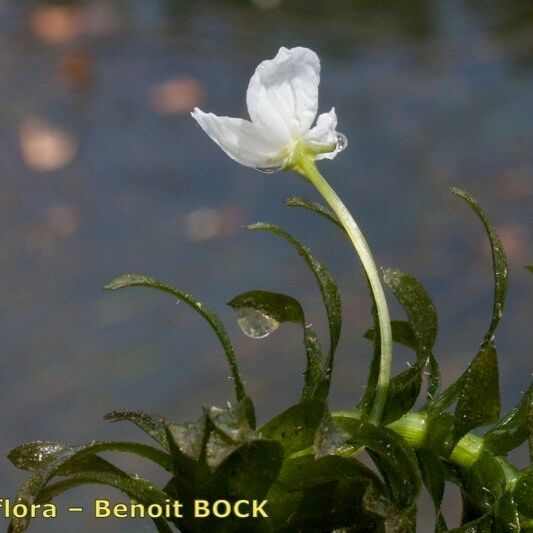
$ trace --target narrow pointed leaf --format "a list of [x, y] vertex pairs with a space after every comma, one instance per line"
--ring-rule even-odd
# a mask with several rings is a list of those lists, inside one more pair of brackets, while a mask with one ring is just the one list
[[73, 447], [65, 443], [54, 441], [35, 441], [24, 444], [12, 450], [7, 456], [8, 458], [15, 467], [22, 470], [32, 471], [42, 467], [52, 461], [67, 450]]
[[152, 288], [167, 293], [185, 303], [200, 314], [208, 323], [216, 333], [223, 347], [231, 370], [238, 401], [243, 399], [246, 395], [244, 386], [240, 376], [236, 359], [229, 337], [219, 317], [212, 311], [187, 293], [158, 281], [143, 275], [131, 274], [127, 274], [116, 278], [103, 287], [104, 289], [112, 291], [124, 288], [133, 287], [143, 287]]
[[431, 361], [432, 367], [429, 386], [430, 393], [434, 393], [440, 378], [436, 362], [432, 356], [432, 348], [436, 339], [438, 328], [438, 320], [434, 306], [428, 294], [419, 282], [411, 276], [402, 271], [388, 269], [383, 272], [383, 278], [385, 282], [403, 306], [409, 319], [408, 326], [403, 322], [395, 322], [393, 333], [402, 343], [414, 345], [417, 356], [417, 360], [415, 365], [391, 380], [383, 417], [385, 423], [390, 422], [400, 417], [413, 406], [417, 398], [421, 387], [423, 371], [427, 363]]
[[398, 419], [410, 410], [416, 401], [422, 384], [422, 373], [418, 365], [414, 365], [403, 372], [393, 377], [390, 381], [385, 405], [382, 417], [382, 423], [386, 425]]
[[325, 218], [336, 225], [343, 231], [345, 230], [338, 218], [330, 209], [317, 202], [308, 200], [300, 197], [292, 197], [285, 200], [284, 204], [290, 207], [294, 207], [306, 209]]
[[474, 211], [482, 223], [489, 239], [492, 253], [494, 278], [494, 295], [492, 319], [485, 337], [484, 344], [488, 344], [491, 341], [502, 315], [505, 303], [508, 281], [508, 265], [501, 241], [489, 222], [479, 204], [467, 191], [453, 187], [449, 187], [452, 193], [465, 200]]
[[422, 448], [416, 451], [417, 458], [420, 469], [422, 480], [433, 500], [437, 514], [439, 513], [443, 498], [446, 479], [446, 472], [442, 462], [439, 456], [430, 450]]
[[[171, 472], [171, 464], [169, 454], [151, 446], [134, 442], [112, 441], [94, 441], [84, 446], [74, 446], [59, 442], [41, 441], [37, 441], [18, 446], [7, 455], [9, 459], [17, 468], [30, 471], [39, 470], [56, 463], [60, 464], [62, 457], [64, 463], [68, 466], [71, 456], [78, 459], [87, 455], [110, 451], [133, 453], [153, 461], [167, 470]], [[67, 467], [59, 464], [62, 469]]]
[[429, 358], [428, 364], [429, 368], [428, 381], [428, 387], [427, 394], [428, 404], [430, 404], [437, 395], [440, 388], [441, 381], [441, 377], [439, 365], [437, 360], [431, 351]]
[[[493, 309], [491, 321], [489, 327], [482, 343], [482, 347], [492, 342], [494, 334], [503, 313], [508, 283], [508, 265], [504, 250], [500, 240], [478, 203], [468, 192], [451, 186], [450, 191], [467, 202], [481, 221], [490, 242], [492, 256], [494, 283]], [[466, 378], [467, 370], [451, 385], [431, 402], [430, 409], [442, 411], [451, 405], [457, 398], [463, 386], [463, 383]]]
[[527, 418], [530, 407], [533, 402], [533, 385], [531, 385], [519, 404], [513, 409], [492, 428], [484, 434], [483, 439], [486, 444], [492, 451], [496, 455], [505, 455], [512, 450], [516, 448], [528, 439]]
[[156, 414], [150, 414], [138, 411], [115, 411], [105, 414], [103, 419], [113, 422], [113, 423], [125, 420], [133, 423], [146, 433], [168, 451], [170, 447], [167, 436], [166, 427], [169, 421], [163, 416]]
[[422, 408], [422, 409], [436, 413], [442, 413], [455, 402], [466, 379], [467, 371], [465, 371], [461, 376], [444, 391], [435, 397]]
[[[394, 342], [405, 346], [414, 350], [416, 349], [417, 343], [411, 324], [406, 321], [401, 321], [393, 320], [391, 323], [392, 338]], [[371, 328], [364, 333], [363, 337], [370, 340], [374, 340], [376, 337], [374, 328]]]
[[402, 305], [405, 310], [415, 338], [416, 342], [417, 359], [421, 365], [425, 364], [430, 354], [438, 332], [438, 320], [435, 308], [429, 296], [423, 287], [416, 279], [402, 271], [396, 270], [388, 269], [383, 271], [383, 279]]
[[305, 378], [302, 394], [302, 400], [310, 399], [319, 391], [325, 378], [323, 370], [324, 364], [318, 339], [312, 327], [307, 325], [302, 307], [297, 300], [286, 295], [272, 292], [256, 290], [241, 294], [228, 303], [237, 313], [242, 312], [247, 313], [249, 309], [261, 314], [266, 322], [272, 327], [285, 322], [292, 322], [302, 326], [304, 334], [304, 344], [307, 356], [307, 366], [304, 374]]
[[[326, 364], [326, 371], [328, 378], [327, 388], [329, 389], [329, 383], [333, 366], [335, 351], [339, 341], [342, 321], [342, 316], [340, 296], [337, 286], [329, 270], [312, 256], [308, 249], [301, 245], [293, 236], [277, 226], [272, 224], [258, 222], [247, 227], [247, 229], [255, 231], [261, 231], [273, 233], [289, 242], [298, 252], [313, 273], [319, 287], [325, 306], [328, 319], [330, 336], [330, 346], [329, 353]], [[327, 389], [324, 394], [327, 395]]]
[[464, 380], [460, 389], [454, 416], [454, 440], [458, 441], [463, 435], [475, 428], [485, 425], [498, 422], [500, 410], [500, 402], [498, 368], [496, 351], [492, 344], [488, 344], [481, 348], [479, 352], [467, 369]]

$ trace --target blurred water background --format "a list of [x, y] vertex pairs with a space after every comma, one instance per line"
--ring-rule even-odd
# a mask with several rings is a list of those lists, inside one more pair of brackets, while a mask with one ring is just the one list
[[[431, 292], [441, 317], [437, 352], [446, 384], [456, 377], [474, 355], [490, 319], [492, 287], [489, 250], [479, 220], [445, 189], [451, 184], [469, 189], [485, 208], [505, 244], [511, 267], [508, 303], [498, 334], [503, 409], [514, 405], [531, 380], [531, 276], [521, 266], [532, 262], [533, 12], [530, 1], [415, 1], [407, 2], [333, 1], [92, 0], [64, 3], [0, 0], [0, 323], [2, 371], [0, 381], [0, 498], [13, 497], [24, 475], [9, 464], [5, 454], [19, 443], [42, 438], [80, 443], [94, 439], [144, 438], [134, 427], [104, 423], [102, 415], [113, 408], [157, 411], [177, 420], [197, 418], [202, 405], [223, 404], [234, 398], [224, 357], [213, 333], [188, 307], [141, 288], [107, 295], [99, 287], [123, 272], [144, 273], [186, 289], [220, 313], [228, 327], [261, 422], [298, 399], [304, 361], [300, 328], [286, 325], [262, 342], [243, 337], [226, 302], [238, 293], [255, 288], [285, 292], [299, 299], [327, 345], [324, 311], [312, 276], [295, 252], [272, 235], [248, 234], [241, 226], [257, 220], [275, 221], [290, 230], [332, 269], [343, 294], [344, 326], [331, 398], [332, 408], [350, 408], [362, 391], [372, 347], [361, 336], [370, 323], [368, 298], [357, 261], [339, 232], [322, 220], [281, 205], [291, 194], [315, 198], [310, 187], [290, 174], [264, 175], [237, 165], [217, 149], [188, 115], [195, 104], [219, 114], [245, 116], [245, 87], [258, 61], [274, 56], [279, 46], [305, 45], [317, 51], [323, 60], [320, 112], [336, 105], [340, 130], [349, 137], [349, 149], [321, 167], [362, 226], [380, 265], [405, 269], [420, 279]], [[58, 521], [34, 523], [33, 531], [92, 531], [96, 525], [87, 509], [83, 517], [62, 515]], [[59, 498], [61, 508], [108, 495], [119, 501], [114, 492], [90, 487]], [[98, 522], [100, 531], [150, 531], [150, 522]], [[162, 482], [165, 477], [133, 458], [119, 457], [120, 465]], [[422, 497], [419, 531], [432, 531], [432, 505]], [[446, 515], [457, 514], [458, 494], [454, 491], [445, 502]], [[398, 350], [394, 370], [404, 370], [409, 353]], [[525, 452], [514, 454], [518, 464], [526, 462]], [[394, 317], [403, 317], [390, 297]]]

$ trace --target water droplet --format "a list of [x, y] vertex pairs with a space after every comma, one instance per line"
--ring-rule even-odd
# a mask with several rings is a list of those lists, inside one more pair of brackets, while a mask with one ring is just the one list
[[256, 170], [263, 173], [270, 174], [280, 171], [284, 167], [280, 166], [275, 166], [277, 167], [256, 167]]
[[346, 136], [345, 135], [341, 133], [337, 133], [337, 151], [340, 152], [346, 149], [348, 145], [348, 141]]
[[280, 324], [278, 321], [262, 312], [253, 308], [249, 308], [240, 308], [236, 310], [237, 317], [237, 321], [244, 334], [252, 338], [259, 339], [267, 337], [271, 333], [278, 328]]

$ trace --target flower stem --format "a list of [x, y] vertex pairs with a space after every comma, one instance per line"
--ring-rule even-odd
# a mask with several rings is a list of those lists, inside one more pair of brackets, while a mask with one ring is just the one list
[[[302, 154], [297, 160], [297, 164], [293, 167], [295, 171], [306, 177], [315, 187], [336, 215], [346, 231], [358, 254], [369, 281], [376, 305], [379, 323], [381, 348], [380, 353], [380, 365], [373, 405], [370, 415], [370, 421], [376, 424], [380, 422], [386, 400], [390, 377], [392, 354], [392, 344], [390, 320], [386, 299], [380, 279], [379, 273], [367, 242], [359, 227], [346, 207], [338, 196], [318, 170], [313, 159], [306, 154]], [[328, 364], [328, 374], [332, 371]]]

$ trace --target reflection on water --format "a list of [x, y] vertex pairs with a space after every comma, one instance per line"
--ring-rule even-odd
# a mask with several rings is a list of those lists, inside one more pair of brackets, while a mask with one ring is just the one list
[[[366, 232], [381, 265], [407, 269], [427, 285], [440, 311], [441, 331], [437, 347], [446, 381], [457, 375], [475, 352], [489, 319], [491, 304], [490, 255], [477, 219], [444, 190], [449, 183], [470, 189], [486, 208], [510, 254], [511, 274], [509, 301], [497, 340], [502, 362], [503, 404], [508, 409], [530, 381], [530, 275], [520, 267], [531, 261], [531, 202], [533, 194], [531, 149], [533, 95], [531, 9], [526, 2], [487, 3], [475, 6], [457, 2], [378, 3], [361, 1], [316, 2], [214, 1], [92, 1], [55, 4], [0, 0], [0, 264], [2, 361], [0, 450], [2, 454], [23, 441], [45, 438], [78, 442], [95, 438], [140, 437], [133, 428], [105, 424], [100, 416], [110, 409], [135, 408], [160, 411], [176, 419], [196, 416], [202, 404], [226, 402], [233, 395], [224, 358], [214, 336], [189, 309], [144, 290], [105, 295], [98, 288], [116, 275], [131, 271], [149, 274], [188, 290], [214, 308], [228, 324], [250, 392], [263, 419], [297, 399], [304, 359], [300, 328], [286, 325], [261, 342], [243, 336], [227, 303], [237, 293], [256, 288], [285, 292], [301, 300], [309, 320], [324, 334], [324, 316], [318, 292], [298, 255], [271, 236], [245, 234], [243, 223], [270, 219], [288, 228], [332, 268], [344, 296], [345, 322], [331, 404], [346, 408], [361, 394], [370, 348], [360, 336], [370, 323], [367, 297], [357, 264], [341, 235], [324, 221], [282, 206], [282, 199], [296, 194], [315, 198], [306, 183], [282, 172], [267, 176], [236, 165], [214, 147], [187, 114], [195, 104], [229, 116], [243, 116], [245, 86], [258, 60], [273, 56], [279, 46], [307, 45], [318, 51], [324, 61], [320, 111], [335, 106], [350, 147], [335, 160], [321, 165]], [[0, 461], [1, 497], [12, 495], [22, 476], [6, 460]], [[64, 505], [102, 495], [102, 489], [88, 489], [63, 498]], [[428, 531], [430, 504], [422, 506], [421, 531]], [[152, 475], [138, 463], [122, 458], [124, 466]], [[402, 369], [410, 355], [398, 350], [396, 370]], [[60, 528], [79, 527], [79, 518], [66, 518]], [[104, 532], [121, 530], [117, 523], [99, 523]], [[38, 531], [57, 531], [57, 523], [37, 525]], [[151, 530], [149, 524], [135, 522], [135, 530]], [[87, 515], [84, 528], [95, 527]]]

